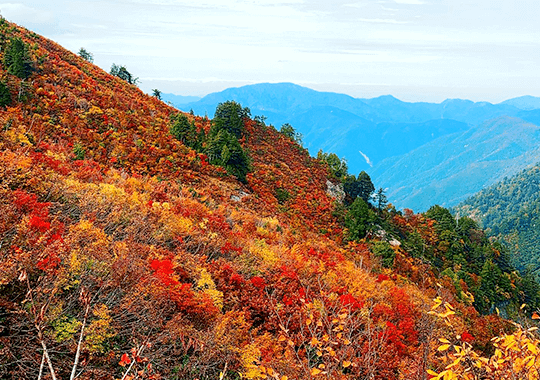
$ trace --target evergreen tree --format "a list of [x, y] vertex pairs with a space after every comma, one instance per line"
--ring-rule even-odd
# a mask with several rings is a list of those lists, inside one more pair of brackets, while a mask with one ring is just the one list
[[152, 89], [152, 96], [156, 97], [158, 100], [162, 100], [162, 96], [161, 98], [162, 92], [158, 89]]
[[9, 88], [5, 82], [0, 82], [0, 107], [4, 107], [10, 104], [11, 102], [11, 96]]
[[302, 134], [296, 131], [289, 123], [284, 123], [281, 127], [279, 132], [287, 137], [300, 145], [302, 145]]
[[28, 78], [34, 70], [32, 60], [26, 44], [18, 37], [12, 39], [6, 48], [4, 53], [3, 62], [4, 66], [10, 74], [14, 75], [22, 79]]
[[244, 122], [243, 120], [250, 117], [250, 111], [248, 107], [244, 108], [238, 103], [233, 100], [218, 104], [216, 109], [212, 127], [211, 135], [215, 135], [218, 131], [223, 129], [225, 130], [239, 139], [243, 136], [244, 130]]
[[243, 182], [246, 182], [246, 176], [249, 171], [249, 160], [237, 139], [225, 129], [222, 129], [209, 138], [206, 149], [206, 153], [211, 164], [224, 167], [228, 173], [233, 175]]
[[375, 196], [377, 207], [380, 213], [386, 206], [387, 204], [387, 198], [385, 194], [385, 190], [383, 188], [379, 188]]
[[348, 231], [348, 238], [351, 240], [359, 240], [365, 237], [367, 233], [372, 227], [376, 219], [376, 218], [372, 210], [370, 210], [369, 206], [361, 197], [357, 197], [350, 207], [345, 217], [345, 226]]
[[343, 181], [344, 189], [345, 193], [351, 198], [350, 202], [354, 202], [354, 201], [358, 196], [365, 201], [363, 202], [369, 202], [370, 199], [375, 189], [370, 177], [365, 171], [361, 171], [355, 179], [355, 175], [349, 175], [345, 177]]
[[325, 153], [320, 149], [317, 154], [317, 159], [321, 160], [327, 164], [331, 174], [334, 178], [342, 180], [347, 177], [348, 172], [348, 168], [347, 163], [345, 159], [341, 159], [334, 153]]
[[84, 48], [82, 46], [78, 52], [78, 55], [85, 60], [91, 63], [95, 62], [94, 61], [94, 58], [92, 53], [89, 52]]
[[111, 67], [110, 74], [114, 76], [118, 77], [124, 80], [130, 84], [134, 84], [135, 85], [138, 83], [139, 79], [138, 77], [134, 77], [127, 69], [125, 66], [117, 65], [114, 62]]

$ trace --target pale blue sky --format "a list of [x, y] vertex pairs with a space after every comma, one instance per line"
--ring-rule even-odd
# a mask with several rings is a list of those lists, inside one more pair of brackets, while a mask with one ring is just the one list
[[146, 91], [155, 88], [182, 95], [203, 95], [230, 87], [262, 82], [292, 82], [315, 89], [347, 93], [356, 97], [372, 97], [389, 93], [406, 101], [438, 101], [456, 97], [495, 102], [522, 95], [540, 96], [540, 0], [349, 0], [341, 1], [319, 0], [246, 0], [242, 1], [202, 0], [12, 0], [8, 3], [0, 0], [0, 12], [6, 18], [55, 41], [75, 52], [82, 46], [94, 54], [96, 64], [108, 71], [112, 63], [123, 64], [141, 80], [140, 87]]

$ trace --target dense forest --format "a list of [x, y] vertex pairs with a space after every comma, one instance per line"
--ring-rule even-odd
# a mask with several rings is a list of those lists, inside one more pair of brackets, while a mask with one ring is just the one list
[[426, 214], [395, 210], [365, 172], [352, 176], [336, 154], [322, 152], [314, 159], [299, 143], [299, 137], [288, 124], [279, 131], [234, 101], [221, 103], [213, 120], [183, 113], [140, 91], [118, 64], [112, 75], [93, 65], [90, 58], [70, 53], [53, 42], [2, 19], [0, 23], [1, 56], [0, 173], [0, 378], [4, 379], [330, 379], [468, 379], [539, 378], [540, 355], [535, 327], [540, 300], [538, 283], [514, 269], [503, 246], [490, 242], [471, 218], [454, 219], [448, 210], [434, 205]]
[[473, 219], [477, 220], [490, 236], [496, 237], [508, 246], [513, 258], [513, 264], [522, 271], [526, 271], [538, 276], [540, 267], [540, 251], [539, 247], [540, 241], [540, 203], [538, 197], [540, 186], [540, 167], [535, 165], [480, 192], [455, 208], [455, 212], [462, 215], [470, 215]]

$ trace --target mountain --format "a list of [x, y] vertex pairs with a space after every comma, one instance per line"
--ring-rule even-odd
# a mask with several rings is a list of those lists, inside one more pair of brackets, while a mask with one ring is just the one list
[[199, 101], [178, 107], [186, 112], [191, 110], [200, 115], [213, 115], [215, 108], [219, 103], [229, 100], [234, 100], [250, 108], [253, 115], [261, 115], [267, 117], [266, 122], [279, 128], [283, 123], [289, 123], [304, 136], [303, 142], [313, 156], [317, 154], [319, 148], [345, 158], [351, 171], [356, 174], [362, 170], [369, 171], [372, 166], [389, 157], [407, 153], [416, 148], [443, 135], [464, 130], [479, 123], [502, 115], [517, 116], [523, 110], [508, 104], [493, 105], [485, 102], [475, 102], [457, 99], [447, 100], [439, 104], [421, 102], [417, 103], [407, 103], [388, 95], [370, 99], [357, 99], [347, 95], [328, 92], [320, 92], [290, 83], [264, 83], [229, 89], [208, 95]]
[[164, 102], [172, 104], [174, 107], [179, 108], [184, 105], [190, 103], [195, 102], [201, 99], [201, 97], [193, 96], [185, 96], [177, 95], [170, 93], [161, 93], [161, 98]]
[[[43, 37], [0, 19], [0, 108], [0, 379], [226, 379], [238, 378], [257, 379], [420, 379], [432, 375], [463, 377], [475, 368], [508, 377], [515, 374], [515, 354], [540, 361], [540, 354], [528, 352], [540, 342], [495, 313], [529, 322], [540, 305], [540, 285], [512, 268], [503, 247], [491, 242], [470, 218], [455, 220], [448, 210], [435, 206], [423, 215], [370, 205], [360, 197], [340, 202], [341, 185], [330, 176], [327, 163], [314, 158], [294, 140], [248, 115], [242, 107], [230, 102], [220, 106], [213, 120], [180, 112], [120, 78], [111, 75]], [[497, 349], [492, 343], [495, 334], [501, 342]], [[465, 351], [462, 362], [452, 356]], [[454, 347], [440, 345], [451, 340]]]
[[522, 110], [529, 110], [540, 109], [540, 98], [527, 95], [528, 96], [523, 96], [515, 98], [510, 99], [503, 102], [501, 104], [509, 105], [518, 108]]
[[530, 269], [537, 277], [540, 273], [540, 201], [538, 197], [540, 189], [540, 166], [534, 165], [483, 190], [462, 202], [454, 208], [454, 212], [460, 215], [466, 215], [477, 221], [490, 235], [498, 238], [507, 243], [512, 253], [515, 264], [522, 270]]
[[503, 178], [514, 174], [526, 167], [535, 164], [540, 158], [540, 127], [516, 118], [501, 117], [461, 132], [444, 135], [404, 155], [386, 159], [372, 169], [370, 174], [376, 185], [388, 189], [388, 196], [397, 207], [408, 207], [418, 210], [427, 210], [433, 203], [448, 207], [453, 206], [477, 192]]

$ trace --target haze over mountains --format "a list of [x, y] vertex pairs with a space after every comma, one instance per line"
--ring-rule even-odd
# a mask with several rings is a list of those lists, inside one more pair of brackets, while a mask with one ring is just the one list
[[435, 203], [450, 207], [485, 187], [538, 161], [540, 156], [536, 148], [539, 135], [536, 124], [540, 123], [540, 98], [525, 96], [508, 100], [498, 104], [458, 99], [448, 99], [441, 103], [410, 103], [401, 101], [390, 95], [369, 99], [359, 99], [343, 94], [320, 92], [290, 83], [264, 83], [229, 89], [208, 95], [198, 101], [186, 104], [171, 102], [184, 111], [194, 110], [195, 114], [212, 116], [217, 104], [229, 100], [234, 100], [251, 109], [252, 114], [266, 116], [266, 122], [279, 128], [283, 123], [289, 123], [303, 135], [304, 145], [314, 156], [319, 149], [346, 158], [350, 172], [357, 173], [364, 170], [370, 174], [376, 186], [386, 188], [390, 201], [399, 208], [405, 207], [420, 211]]

